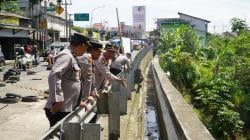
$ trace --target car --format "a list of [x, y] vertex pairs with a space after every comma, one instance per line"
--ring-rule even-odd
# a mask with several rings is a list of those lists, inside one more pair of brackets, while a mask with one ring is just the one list
[[0, 67], [5, 66], [5, 59], [3, 54], [0, 48]]

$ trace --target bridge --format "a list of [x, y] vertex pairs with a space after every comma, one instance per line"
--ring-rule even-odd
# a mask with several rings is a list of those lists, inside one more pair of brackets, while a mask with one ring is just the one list
[[[171, 83], [168, 78], [166, 73], [160, 68], [158, 56], [153, 56], [153, 45], [142, 49], [138, 52], [133, 53], [132, 64], [132, 69], [129, 71], [120, 73], [119, 76], [126, 78], [128, 87], [127, 90], [114, 81], [108, 91], [102, 90], [99, 91], [100, 97], [97, 102], [88, 104], [89, 110], [78, 108], [63, 119], [50, 129], [42, 136], [41, 140], [54, 140], [58, 139], [69, 140], [106, 140], [104, 139], [115, 140], [120, 139], [124, 140], [145, 139], [149, 139], [149, 137], [152, 133], [144, 134], [147, 128], [147, 115], [148, 111], [146, 102], [153, 100], [155, 101], [156, 114], [159, 130], [158, 132], [160, 139], [167, 140], [210, 140], [214, 139], [206, 128], [192, 111], [192, 109], [184, 100], [180, 93]], [[144, 77], [144, 81], [142, 85], [134, 84], [135, 72], [133, 72], [139, 68], [141, 69]], [[146, 99], [148, 95], [153, 95], [153, 98]]]

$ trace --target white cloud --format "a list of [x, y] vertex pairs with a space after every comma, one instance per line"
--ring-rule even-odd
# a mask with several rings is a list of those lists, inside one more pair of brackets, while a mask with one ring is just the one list
[[[93, 14], [93, 23], [95, 22], [108, 21], [109, 26], [117, 26], [117, 21], [116, 17], [115, 8], [117, 7], [119, 10], [120, 21], [124, 21], [128, 24], [132, 24], [132, 6], [137, 5], [146, 5], [147, 25], [147, 30], [155, 28], [154, 19], [166, 17], [167, 18], [178, 17], [178, 12], [182, 12], [191, 15], [209, 20], [211, 22], [209, 25], [209, 31], [213, 32], [214, 25], [216, 32], [221, 32], [224, 26], [224, 31], [230, 29], [229, 24], [229, 20], [234, 17], [238, 17], [243, 19], [250, 20], [250, 11], [249, 13], [250, 5], [250, 0], [93, 0], [89, 1], [85, 0], [72, 0], [73, 5], [68, 7], [71, 13], [78, 12], [89, 12], [96, 7], [100, 6], [105, 5], [105, 7], [100, 9], [95, 10]], [[88, 22], [76, 22], [77, 25], [82, 26], [88, 26], [91, 24]]]

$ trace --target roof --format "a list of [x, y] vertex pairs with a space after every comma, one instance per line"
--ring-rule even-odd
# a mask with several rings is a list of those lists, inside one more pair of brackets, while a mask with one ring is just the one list
[[47, 13], [48, 16], [59, 18], [63, 20], [65, 20], [65, 18], [56, 14], [52, 13]]
[[2, 10], [1, 12], [0, 10], [0, 16], [4, 16], [15, 17], [22, 19], [24, 19], [31, 20], [31, 19], [20, 15], [8, 12]]
[[12, 25], [0, 24], [0, 28], [11, 29], [24, 30], [33, 31], [36, 29], [25, 27], [14, 26]]
[[198, 19], [203, 20], [209, 23], [211, 22], [209, 21], [208, 20], [197, 17], [186, 14], [179, 12], [178, 11], [178, 15], [183, 15], [187, 16]]
[[190, 21], [185, 19], [177, 18], [158, 18], [157, 21], [161, 21], [162, 22], [167, 21], [165, 22], [170, 21], [176, 20], [185, 22], [189, 23]]

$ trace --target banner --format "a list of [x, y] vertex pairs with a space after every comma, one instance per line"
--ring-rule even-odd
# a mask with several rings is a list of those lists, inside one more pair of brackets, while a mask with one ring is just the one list
[[146, 7], [144, 6], [133, 6], [133, 27], [136, 32], [145, 32], [146, 30]]

